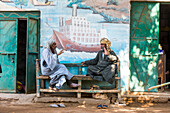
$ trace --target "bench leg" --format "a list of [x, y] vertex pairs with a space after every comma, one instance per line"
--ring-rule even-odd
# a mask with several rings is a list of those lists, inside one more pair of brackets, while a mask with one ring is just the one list
[[39, 61], [40, 60], [36, 59], [36, 96], [39, 97], [40, 97], [40, 80], [38, 79], [39, 75]]
[[39, 79], [36, 79], [37, 83], [36, 84], [37, 92], [36, 93], [37, 97], [40, 97], [40, 90]]
[[120, 104], [121, 99], [121, 95], [119, 91], [118, 96], [118, 98], [117, 103]]
[[119, 83], [117, 79], [116, 81], [116, 89], [120, 88], [119, 87]]
[[41, 79], [41, 88], [45, 89], [45, 80]]
[[81, 89], [82, 81], [80, 80], [78, 80], [78, 85], [79, 85], [77, 94], [77, 98], [81, 98], [81, 91], [80, 93]]

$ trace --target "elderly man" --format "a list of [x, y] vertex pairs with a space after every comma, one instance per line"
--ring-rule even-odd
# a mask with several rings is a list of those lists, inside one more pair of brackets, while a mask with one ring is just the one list
[[106, 81], [111, 84], [113, 83], [115, 76], [116, 68], [117, 68], [115, 63], [118, 61], [118, 58], [114, 52], [114, 51], [111, 50], [110, 45], [111, 47], [111, 42], [106, 38], [102, 38], [100, 41], [101, 46], [101, 50], [97, 53], [97, 56], [93, 59], [82, 62], [81, 62], [83, 66], [84, 64], [88, 66], [87, 71], [87, 76], [91, 76], [94, 80], [105, 81]]
[[59, 63], [59, 61], [58, 56], [62, 54], [63, 52], [64, 51], [60, 51], [57, 55], [56, 47], [57, 47], [56, 43], [54, 39], [50, 39], [49, 41], [48, 39], [46, 46], [43, 51], [41, 55], [41, 70], [43, 75], [50, 75], [48, 76], [52, 79], [50, 81], [50, 85], [49, 89], [58, 91], [63, 85], [66, 81], [69, 87], [74, 88], [79, 86], [78, 84], [72, 83], [71, 79], [74, 75], [71, 74], [68, 70], [65, 65]]

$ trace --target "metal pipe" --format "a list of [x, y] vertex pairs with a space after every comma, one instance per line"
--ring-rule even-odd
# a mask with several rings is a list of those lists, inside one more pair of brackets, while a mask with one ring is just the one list
[[159, 85], [153, 86], [149, 88], [148, 87], [148, 91], [149, 91], [156, 88], [168, 85], [170, 84], [170, 82], [166, 82], [168, 83], [164, 83]]

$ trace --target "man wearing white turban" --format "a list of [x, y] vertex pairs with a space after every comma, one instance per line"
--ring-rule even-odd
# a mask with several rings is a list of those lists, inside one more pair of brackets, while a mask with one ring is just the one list
[[65, 65], [59, 63], [58, 56], [64, 52], [62, 51], [60, 51], [57, 55], [56, 46], [57, 48], [56, 41], [53, 39], [49, 39], [51, 40], [48, 40], [46, 45], [41, 55], [41, 71], [43, 75], [47, 75], [51, 78], [50, 82], [50, 86], [49, 89], [53, 89], [56, 90], [60, 89], [65, 82], [67, 82], [67, 86], [68, 85], [71, 87], [78, 87], [78, 84], [72, 83], [70, 79], [75, 75], [72, 75], [68, 70]]
[[106, 38], [102, 38], [100, 41], [101, 46], [101, 50], [97, 53], [97, 56], [93, 59], [82, 62], [82, 65], [84, 65], [84, 64], [88, 66], [87, 71], [87, 76], [91, 76], [93, 79], [101, 81], [106, 81], [111, 84], [113, 83], [115, 77], [116, 69], [117, 68], [115, 63], [118, 61], [118, 58], [114, 52], [114, 51], [111, 50], [110, 45], [111, 47], [111, 42]]

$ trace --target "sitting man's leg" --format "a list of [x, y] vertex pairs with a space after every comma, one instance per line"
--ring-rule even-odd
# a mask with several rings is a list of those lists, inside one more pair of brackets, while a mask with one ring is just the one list
[[102, 74], [101, 74], [99, 69], [95, 66], [88, 66], [87, 70], [87, 74], [85, 75], [92, 77], [94, 80], [103, 81], [103, 79]]
[[78, 84], [72, 83], [72, 81], [67, 79], [66, 78], [66, 82], [69, 87], [74, 88], [80, 86]]

